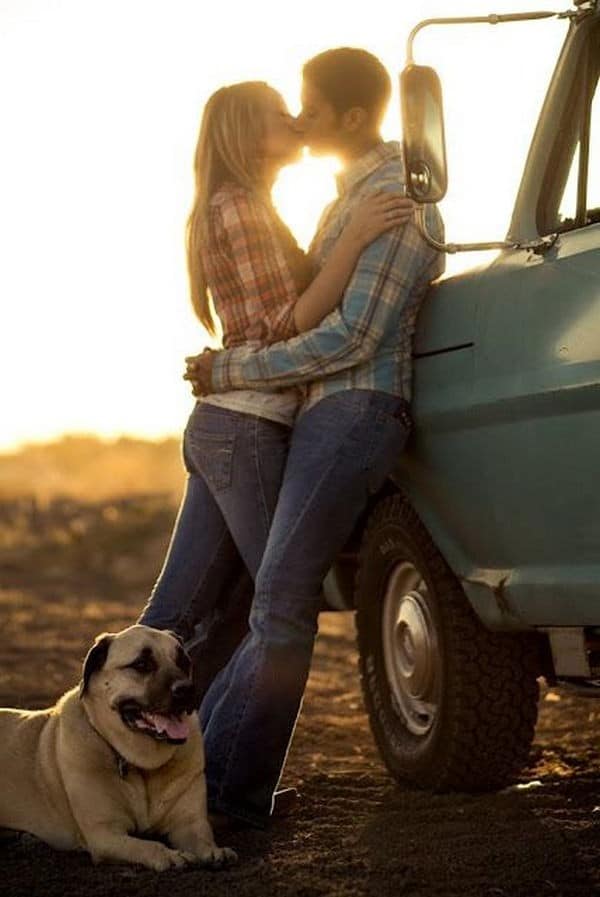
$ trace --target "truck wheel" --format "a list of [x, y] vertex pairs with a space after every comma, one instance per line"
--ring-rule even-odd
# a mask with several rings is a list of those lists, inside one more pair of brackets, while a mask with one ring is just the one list
[[360, 549], [356, 601], [361, 680], [372, 731], [382, 757], [392, 775], [400, 782], [427, 789], [474, 791], [505, 787], [526, 762], [537, 718], [537, 641], [529, 634], [489, 632], [478, 620], [461, 588], [407, 500], [398, 494], [381, 499], [370, 516]]

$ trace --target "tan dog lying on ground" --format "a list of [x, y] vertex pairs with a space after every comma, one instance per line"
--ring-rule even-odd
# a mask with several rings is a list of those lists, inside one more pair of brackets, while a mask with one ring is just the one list
[[[136, 624], [116, 634], [100, 635], [85, 660], [81, 685], [66, 693], [53, 708], [39, 711], [0, 709], [0, 827], [32, 833], [58, 849], [87, 848], [95, 861], [106, 860], [137, 863], [159, 871], [191, 861], [217, 867], [236, 858], [232, 850], [216, 847], [207, 817], [203, 745], [196, 714], [189, 659], [175, 636]], [[143, 840], [135, 834], [167, 839], [170, 847], [157, 840]]]

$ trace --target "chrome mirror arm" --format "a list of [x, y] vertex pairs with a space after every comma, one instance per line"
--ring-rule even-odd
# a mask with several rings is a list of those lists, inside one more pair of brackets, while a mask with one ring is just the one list
[[427, 229], [425, 218], [425, 206], [417, 206], [416, 211], [416, 225], [420, 235], [430, 246], [441, 252], [452, 254], [462, 251], [491, 250], [494, 249], [514, 249], [519, 247], [519, 244], [505, 241], [501, 241], [484, 243], [472, 243], [466, 244], [448, 243], [440, 242], [430, 235]]
[[[549, 11], [528, 12], [507, 14], [491, 14], [487, 16], [463, 17], [447, 17], [426, 19], [417, 24], [410, 33], [407, 43], [407, 65], [414, 63], [413, 46], [415, 38], [419, 31], [428, 26], [433, 25], [469, 24], [481, 23], [493, 25], [509, 22], [555, 18], [574, 17], [580, 14], [576, 11], [570, 10], [565, 12]], [[579, 0], [582, 4], [584, 0]]]
[[451, 254], [467, 251], [504, 250], [524, 249], [542, 255], [555, 245], [558, 239], [558, 234], [553, 234], [534, 240], [521, 242], [515, 241], [499, 241], [475, 243], [446, 243], [438, 241], [428, 232], [425, 217], [425, 206], [416, 206], [416, 224], [418, 232], [428, 245], [440, 252], [445, 252]]

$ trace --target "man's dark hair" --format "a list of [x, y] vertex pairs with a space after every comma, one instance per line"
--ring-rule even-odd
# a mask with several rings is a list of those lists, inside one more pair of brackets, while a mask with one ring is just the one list
[[365, 50], [357, 48], [342, 47], [325, 51], [310, 59], [303, 67], [303, 76], [315, 87], [340, 115], [349, 109], [357, 106], [365, 109], [372, 121], [378, 124], [389, 101], [391, 92], [391, 80], [387, 71], [378, 58]]

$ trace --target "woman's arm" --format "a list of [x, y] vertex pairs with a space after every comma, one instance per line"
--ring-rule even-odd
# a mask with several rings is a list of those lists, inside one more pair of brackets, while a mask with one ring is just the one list
[[323, 267], [309, 286], [298, 299], [294, 308], [294, 322], [298, 333], [313, 329], [338, 305], [363, 250], [380, 235], [391, 229], [405, 224], [411, 216], [414, 208], [413, 202], [399, 193], [382, 192], [371, 195], [361, 202], [336, 242]]
[[[194, 395], [237, 389], [263, 389], [284, 388], [317, 380], [359, 366], [373, 358], [383, 342], [392, 338], [395, 344], [406, 346], [412, 332], [410, 323], [430, 283], [444, 271], [445, 256], [431, 249], [423, 240], [415, 224], [411, 222], [404, 228], [389, 232], [371, 244], [361, 257], [345, 293], [344, 302], [316, 328], [291, 340], [260, 349], [241, 346], [227, 351], [208, 353], [186, 359], [187, 372], [184, 378], [194, 384]], [[436, 206], [430, 205], [426, 209], [428, 231], [441, 240], [443, 236], [443, 225]]]

